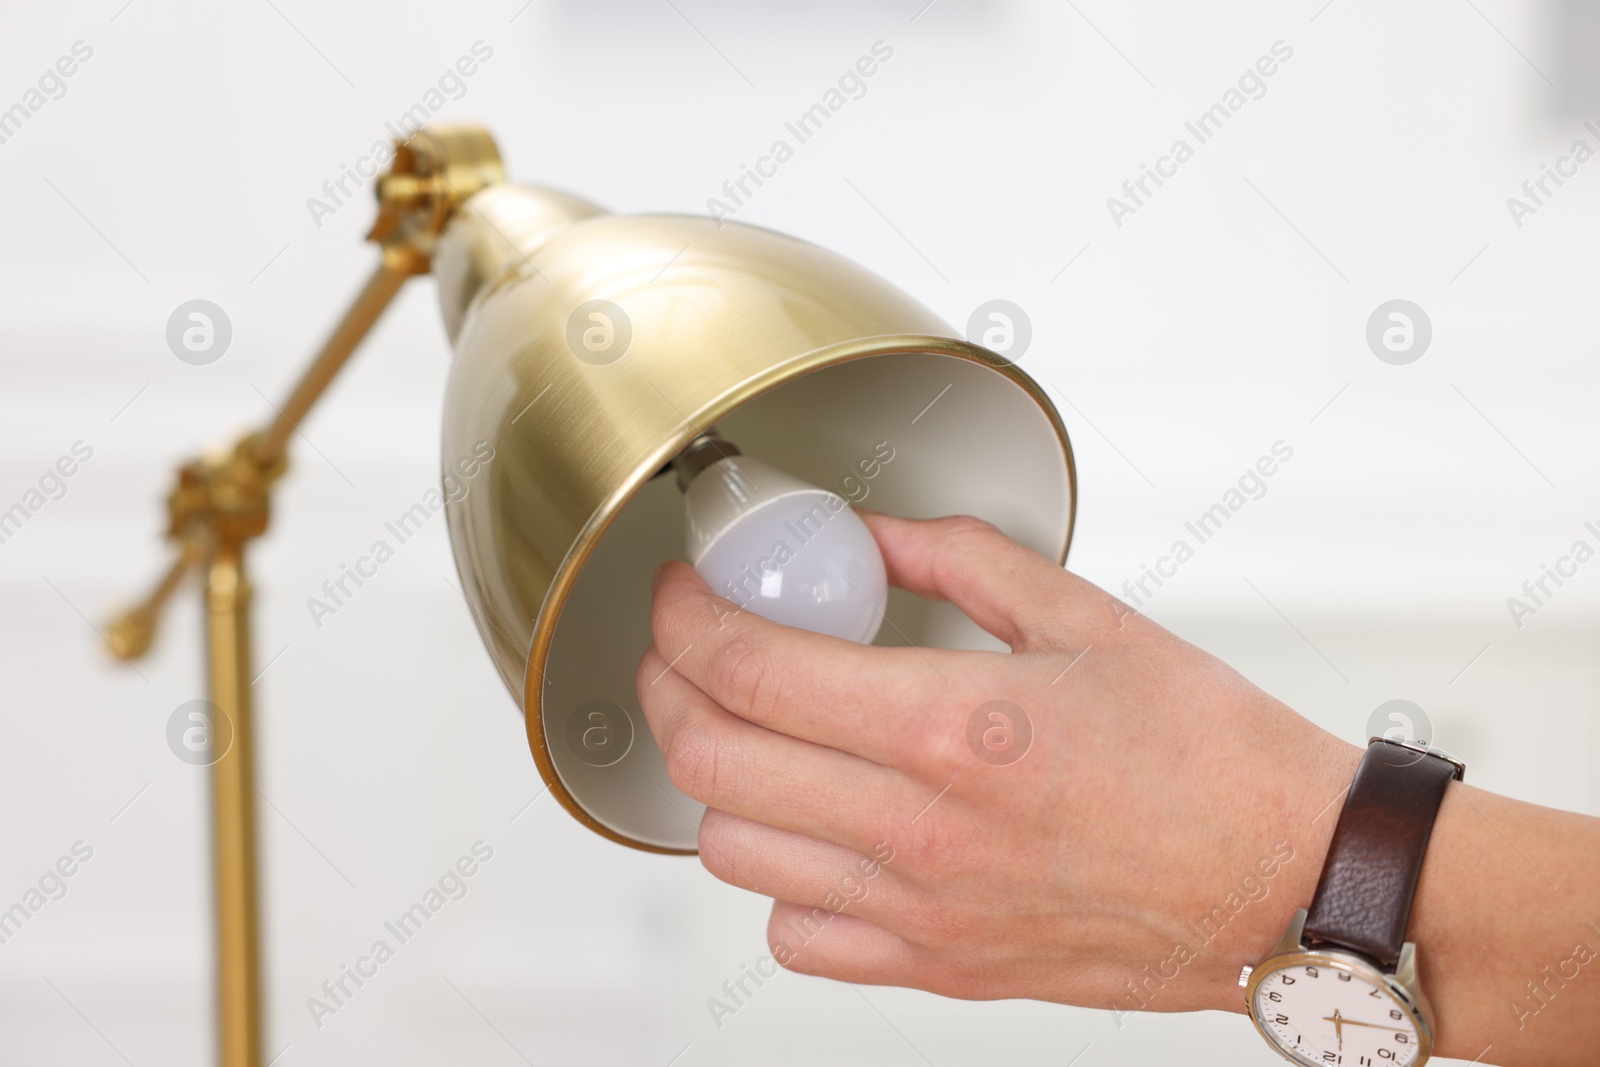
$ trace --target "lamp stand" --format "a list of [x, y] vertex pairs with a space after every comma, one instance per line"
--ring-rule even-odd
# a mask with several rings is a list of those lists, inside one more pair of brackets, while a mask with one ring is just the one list
[[505, 180], [499, 154], [488, 132], [476, 127], [428, 127], [396, 147], [392, 169], [377, 182], [378, 218], [367, 239], [380, 244], [380, 264], [264, 430], [244, 437], [231, 452], [209, 455], [183, 465], [168, 499], [168, 537], [177, 547], [176, 557], [149, 596], [113, 621], [106, 638], [114, 654], [129, 662], [144, 655], [151, 646], [162, 609], [190, 570], [203, 563], [209, 699], [230, 730], [213, 720], [209, 731], [214, 744], [232, 738], [212, 764], [212, 789], [218, 1042], [221, 1067], [261, 1067], [263, 1059], [255, 803], [250, 611], [252, 590], [245, 569], [246, 546], [269, 527], [271, 487], [285, 471], [289, 439], [409, 278], [430, 272], [433, 244], [455, 212], [477, 191]]

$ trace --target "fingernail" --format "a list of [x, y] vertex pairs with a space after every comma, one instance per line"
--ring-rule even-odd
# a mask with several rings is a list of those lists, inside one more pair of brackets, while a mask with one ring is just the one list
[[654, 573], [652, 580], [652, 591], [658, 588], [671, 561], [669, 560], [658, 566]]

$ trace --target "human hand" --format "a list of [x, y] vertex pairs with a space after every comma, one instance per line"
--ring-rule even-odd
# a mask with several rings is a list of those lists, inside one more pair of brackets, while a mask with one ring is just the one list
[[768, 935], [776, 960], [793, 970], [857, 982], [903, 985], [973, 999], [1023, 997], [1128, 1010], [1242, 1009], [1238, 967], [1263, 955], [1314, 888], [1326, 844], [1360, 751], [1314, 726], [1212, 657], [1130, 610], [1115, 598], [972, 518], [914, 521], [867, 513], [893, 583], [926, 598], [951, 601], [1012, 652], [867, 647], [773, 624], [716, 597], [688, 564], [671, 562], [657, 574], [651, 646], [637, 677], [642, 706], [678, 788], [708, 806], [699, 834], [701, 861], [716, 877], [775, 899]]

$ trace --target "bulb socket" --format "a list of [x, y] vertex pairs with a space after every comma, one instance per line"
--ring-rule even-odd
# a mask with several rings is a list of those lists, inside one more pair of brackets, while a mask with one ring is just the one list
[[736, 446], [721, 437], [714, 427], [710, 427], [703, 433], [698, 435], [672, 460], [671, 465], [676, 474], [676, 482], [680, 491], [687, 491], [688, 487], [701, 472], [723, 459], [735, 457], [742, 454]]

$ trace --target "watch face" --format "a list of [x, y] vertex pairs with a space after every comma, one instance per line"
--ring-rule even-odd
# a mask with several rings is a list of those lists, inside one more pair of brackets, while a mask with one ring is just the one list
[[1285, 1057], [1299, 1064], [1344, 1067], [1404, 1067], [1418, 1063], [1423, 1044], [1417, 1020], [1412, 1011], [1370, 967], [1345, 967], [1331, 960], [1307, 961], [1302, 956], [1260, 976], [1250, 1004], [1259, 1029]]

